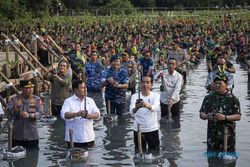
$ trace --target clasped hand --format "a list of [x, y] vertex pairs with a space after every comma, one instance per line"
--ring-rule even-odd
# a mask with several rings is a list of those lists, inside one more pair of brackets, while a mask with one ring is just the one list
[[217, 121], [221, 121], [225, 120], [225, 115], [224, 115], [220, 113], [215, 113], [217, 114], [212, 113], [208, 113], [207, 115], [207, 119]]
[[107, 80], [112, 86], [113, 84], [113, 86], [118, 88], [119, 87], [119, 83], [116, 81], [115, 81], [113, 77], [109, 77]]
[[135, 105], [135, 106], [137, 109], [142, 108], [151, 108], [148, 106], [150, 105], [146, 103], [141, 99], [137, 99]]
[[88, 115], [88, 111], [86, 110], [79, 110], [81, 111], [77, 112], [77, 116], [79, 117], [86, 118]]
[[20, 111], [20, 116], [24, 118], [29, 118], [29, 113], [25, 111], [21, 112]]

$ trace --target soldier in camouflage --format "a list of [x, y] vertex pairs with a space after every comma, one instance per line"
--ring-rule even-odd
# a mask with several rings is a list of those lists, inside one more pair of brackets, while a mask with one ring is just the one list
[[223, 148], [224, 139], [224, 126], [228, 127], [228, 138], [227, 151], [235, 154], [235, 125], [236, 125], [235, 121], [239, 121], [241, 119], [240, 106], [239, 100], [232, 94], [228, 92], [227, 85], [227, 76], [219, 76], [214, 79], [215, 87], [215, 92], [210, 94], [205, 97], [200, 110], [200, 118], [204, 120], [208, 120], [207, 135], [207, 152], [223, 152], [224, 146]]

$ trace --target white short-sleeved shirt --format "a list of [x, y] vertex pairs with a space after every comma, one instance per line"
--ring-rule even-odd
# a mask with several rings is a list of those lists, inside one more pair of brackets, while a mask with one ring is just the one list
[[[71, 112], [75, 113], [81, 110], [84, 110], [84, 100], [81, 101], [76, 95], [73, 95], [65, 100], [60, 114], [61, 114], [61, 118], [65, 120], [65, 141], [70, 141], [69, 133], [69, 129], [73, 129], [73, 142], [80, 143], [84, 143], [94, 141], [95, 137], [93, 126], [93, 120], [91, 119], [87, 119], [79, 117], [77, 117], [70, 119], [65, 119], [65, 113], [67, 112]], [[86, 102], [86, 110], [87, 110], [89, 114], [98, 113], [100, 118], [100, 112], [95, 103], [93, 99], [89, 97], [87, 97]]]
[[148, 96], [144, 96], [141, 94], [140, 93], [140, 97], [145, 103], [149, 103], [152, 107], [152, 109], [150, 110], [146, 108], [141, 108], [134, 114], [133, 113], [133, 111], [132, 111], [135, 106], [136, 101], [138, 98], [138, 93], [134, 94], [131, 96], [130, 111], [131, 115], [134, 115], [134, 116], [135, 118], [133, 130], [134, 128], [134, 131], [137, 131], [137, 125], [140, 124], [141, 132], [151, 132], [159, 129], [158, 121], [157, 117], [157, 113], [160, 109], [160, 95], [157, 93], [150, 91], [150, 93]]

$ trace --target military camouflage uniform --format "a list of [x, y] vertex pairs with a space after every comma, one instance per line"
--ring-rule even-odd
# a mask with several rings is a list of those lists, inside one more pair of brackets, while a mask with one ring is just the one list
[[[234, 121], [218, 121], [208, 120], [207, 137], [207, 150], [209, 151], [222, 152], [223, 150], [224, 131], [224, 127], [227, 126], [228, 128], [228, 152], [235, 152], [235, 125], [236, 125]], [[221, 113], [225, 115], [241, 114], [240, 111], [240, 105], [239, 101], [235, 96], [230, 93], [227, 93], [223, 95], [219, 95], [219, 94], [215, 92], [210, 94], [206, 96], [203, 102], [201, 107], [200, 112], [217, 114], [215, 113]]]
[[[111, 112], [112, 114], [116, 114], [120, 116], [125, 112], [126, 93], [126, 89], [118, 88], [115, 87], [109, 83], [107, 84], [105, 91], [105, 98], [106, 102], [109, 101], [110, 101], [111, 105]], [[128, 84], [129, 82], [129, 78], [127, 70], [120, 68], [116, 71], [111, 67], [102, 72], [102, 76], [101, 78], [102, 82], [106, 81], [108, 78], [113, 77], [116, 82], [118, 82], [118, 84]]]

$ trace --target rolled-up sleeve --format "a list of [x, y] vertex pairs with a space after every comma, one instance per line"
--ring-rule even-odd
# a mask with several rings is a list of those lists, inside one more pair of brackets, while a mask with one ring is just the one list
[[155, 112], [159, 111], [160, 109], [160, 95], [155, 93], [154, 93], [153, 104], [151, 104], [152, 108], [151, 110]]
[[135, 108], [135, 104], [136, 100], [138, 97], [138, 93], [135, 93], [137, 94], [133, 94], [131, 97], [130, 104], [130, 110], [129, 111], [132, 117], [134, 115], [133, 110]]
[[177, 80], [173, 94], [171, 97], [173, 100], [178, 100], [182, 85], [182, 77], [180, 74], [177, 79]]
[[93, 99], [90, 99], [91, 107], [92, 107], [92, 111], [90, 112], [94, 113], [98, 113], [99, 116], [98, 116], [97, 120], [101, 118], [99, 117], [101, 117], [99, 108], [97, 107]]
[[107, 71], [105, 70], [104, 69], [101, 73], [101, 82], [105, 82], [107, 78]]
[[67, 119], [65, 118], [65, 114], [66, 112], [70, 112], [70, 103], [69, 99], [66, 99], [63, 104], [62, 108], [60, 112], [60, 115], [62, 119], [70, 121], [70, 120], [74, 120], [72, 119]]

